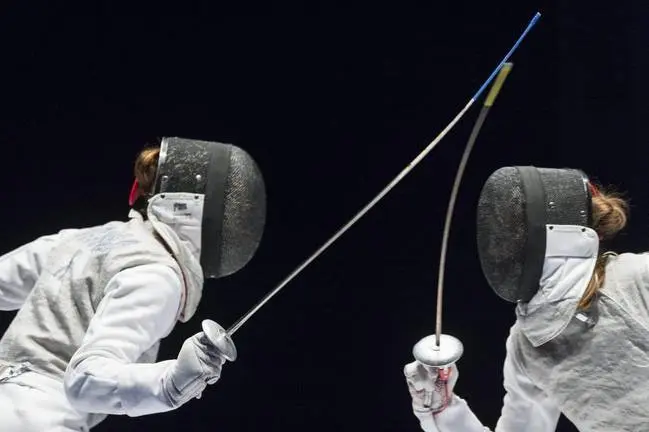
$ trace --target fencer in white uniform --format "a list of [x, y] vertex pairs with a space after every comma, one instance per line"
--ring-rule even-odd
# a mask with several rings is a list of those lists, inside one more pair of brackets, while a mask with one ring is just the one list
[[186, 322], [194, 315], [201, 298], [204, 279], [226, 276], [243, 267], [253, 255], [261, 239], [265, 216], [265, 190], [261, 174], [251, 157], [238, 147], [216, 143], [169, 138], [163, 140], [160, 149], [147, 149], [138, 157], [129, 222], [111, 222], [97, 227], [64, 230], [55, 235], [45, 236], [0, 257], [0, 310], [19, 310], [0, 342], [0, 432], [87, 431], [110, 415], [142, 416], [172, 410], [201, 395], [206, 386], [219, 379], [225, 358], [201, 331], [185, 341], [176, 359], [156, 362], [160, 340], [170, 334], [177, 321]]
[[[575, 170], [533, 170], [508, 167], [495, 172], [483, 189], [479, 205], [478, 244], [483, 271], [493, 289], [503, 298], [516, 303], [516, 321], [507, 340], [504, 367], [504, 404], [495, 432], [553, 432], [562, 413], [582, 432], [626, 432], [647, 430], [649, 421], [649, 254], [600, 253], [600, 241], [610, 239], [626, 225], [628, 205], [621, 198], [601, 192], [582, 173]], [[489, 431], [472, 412], [465, 400], [453, 393], [458, 377], [457, 365], [439, 370], [416, 361], [405, 366], [404, 371], [411, 396], [413, 411], [425, 432], [480, 432]], [[541, 254], [539, 269], [529, 267]], [[518, 200], [520, 209], [513, 208]], [[524, 214], [537, 210], [535, 215]]]

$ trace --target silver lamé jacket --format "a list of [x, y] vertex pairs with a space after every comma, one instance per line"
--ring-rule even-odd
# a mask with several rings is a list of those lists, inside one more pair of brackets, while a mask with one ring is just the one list
[[[168, 335], [178, 321], [187, 321], [194, 314], [201, 297], [203, 277], [198, 259], [182, 239], [150, 209], [149, 221], [144, 222], [139, 213], [132, 211], [128, 222], [111, 222], [98, 227], [64, 230], [54, 235], [42, 237], [0, 258], [0, 310], [18, 310], [17, 315], [0, 340], [0, 431], [87, 430], [110, 414], [136, 416], [168, 411], [174, 408], [164, 396], [161, 383], [170, 361], [156, 362], [160, 340]], [[166, 248], [157, 236], [165, 237]]]

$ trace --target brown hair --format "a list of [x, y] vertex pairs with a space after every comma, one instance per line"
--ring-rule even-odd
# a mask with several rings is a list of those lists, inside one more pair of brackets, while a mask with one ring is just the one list
[[135, 162], [134, 169], [134, 174], [138, 184], [137, 197], [148, 195], [153, 191], [157, 168], [160, 148], [158, 147], [147, 147], [139, 153]]
[[[594, 188], [592, 200], [592, 228], [596, 231], [599, 236], [600, 240], [608, 240], [612, 238], [627, 225], [629, 206], [628, 202], [619, 195], [611, 191], [606, 192], [599, 188]], [[599, 254], [596, 262], [595, 269], [584, 294], [579, 304], [579, 308], [584, 309], [588, 308], [591, 304], [604, 281], [606, 264], [609, 257], [614, 254], [609, 252]]]

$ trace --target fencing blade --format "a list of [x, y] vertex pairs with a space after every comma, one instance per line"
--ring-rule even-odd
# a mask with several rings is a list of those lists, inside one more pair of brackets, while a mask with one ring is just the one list
[[501, 70], [505, 64], [540, 17], [540, 13], [536, 13], [515, 43], [496, 68], [469, 101], [451, 121], [422, 152], [417, 155], [396, 177], [350, 220], [308, 258], [303, 262], [273, 289], [268, 293], [254, 306], [234, 323], [225, 334], [219, 333], [219, 338], [227, 337], [228, 338], [234, 334], [261, 308], [277, 294], [291, 281], [347, 231], [371, 209], [426, 157], [461, 119]]
[[437, 292], [436, 325], [435, 335], [425, 337], [415, 344], [412, 351], [414, 358], [419, 362], [429, 367], [436, 368], [445, 368], [457, 362], [463, 354], [464, 350], [463, 345], [460, 340], [447, 334], [442, 334], [442, 312], [444, 279], [447, 248], [454, 208], [462, 177], [468, 161], [469, 156], [489, 112], [506, 78], [513, 67], [513, 63], [505, 63], [499, 72], [495, 81], [483, 104], [482, 108], [470, 134], [457, 171], [447, 209], [444, 228], [440, 258]]
[[500, 70], [495, 82], [487, 96], [468, 140], [457, 171], [447, 209], [440, 256], [437, 292], [436, 325], [435, 341], [437, 346], [440, 347], [440, 341], [442, 325], [442, 311], [443, 291], [447, 249], [450, 232], [452, 218], [457, 196], [463, 175], [471, 152], [486, 118], [494, 102], [513, 66], [513, 63], [505, 63]]

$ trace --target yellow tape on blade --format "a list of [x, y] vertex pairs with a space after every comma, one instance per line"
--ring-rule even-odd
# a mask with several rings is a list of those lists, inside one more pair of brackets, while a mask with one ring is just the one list
[[514, 64], [509, 62], [504, 64], [496, 78], [493, 85], [484, 102], [484, 106], [488, 107], [492, 106], [499, 92], [503, 85], [506, 78], [510, 72]]

